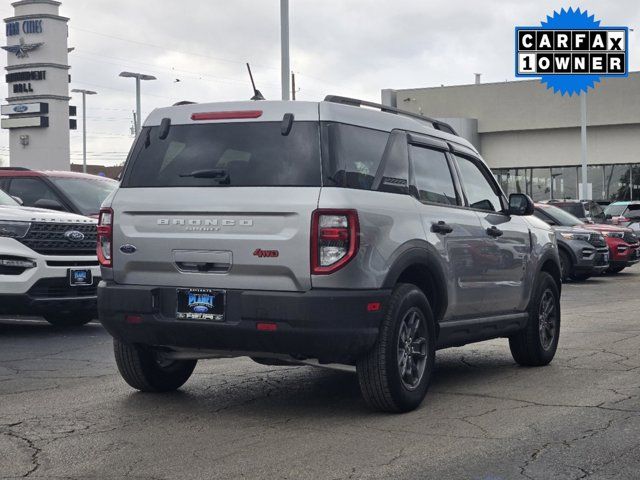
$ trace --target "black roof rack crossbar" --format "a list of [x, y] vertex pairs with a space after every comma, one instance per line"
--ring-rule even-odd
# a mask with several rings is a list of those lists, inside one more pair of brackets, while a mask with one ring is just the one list
[[323, 101], [359, 107], [365, 106], [363, 107], [379, 108], [382, 112], [406, 116], [430, 123], [435, 129], [456, 135], [458, 135], [454, 128], [450, 125], [444, 122], [425, 116], [417, 114], [385, 105], [367, 101], [334, 95], [327, 95]]

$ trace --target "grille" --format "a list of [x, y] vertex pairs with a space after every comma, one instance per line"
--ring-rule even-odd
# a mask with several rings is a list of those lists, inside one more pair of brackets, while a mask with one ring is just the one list
[[623, 239], [626, 243], [633, 244], [637, 243], [638, 242], [638, 238], [637, 237], [634, 233], [630, 232], [625, 232], [624, 235]]
[[599, 234], [595, 233], [590, 233], [589, 243], [592, 245], [596, 247], [604, 247], [606, 246], [606, 242], [603, 236]]
[[[92, 224], [72, 224], [50, 223], [32, 223], [26, 236], [18, 241], [37, 252], [44, 255], [96, 255], [97, 230], [96, 225]], [[64, 233], [69, 231], [78, 231], [84, 234], [84, 239], [80, 241], [73, 241], [66, 238]]]
[[97, 295], [97, 288], [100, 278], [94, 277], [92, 286], [70, 286], [68, 278], [65, 277], [61, 278], [50, 278], [42, 279], [35, 283], [28, 293], [31, 298], [57, 298], [80, 297], [88, 297]]

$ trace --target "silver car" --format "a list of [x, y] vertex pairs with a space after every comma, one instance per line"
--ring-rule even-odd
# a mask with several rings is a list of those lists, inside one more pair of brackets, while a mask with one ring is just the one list
[[507, 337], [515, 362], [539, 367], [552, 361], [559, 339], [561, 273], [555, 236], [547, 224], [531, 216], [534, 205], [526, 195], [514, 194], [508, 200], [473, 146], [442, 122], [375, 104], [339, 97], [328, 97], [322, 102], [270, 101], [180, 105], [153, 111], [128, 156], [120, 187], [104, 202], [99, 221], [98, 255], [103, 268], [98, 300], [100, 320], [114, 338], [115, 357], [122, 376], [132, 387], [145, 391], [174, 391], [186, 382], [199, 359], [248, 355], [261, 363], [355, 366], [363, 396], [370, 406], [383, 411], [409, 411], [422, 403], [434, 371], [435, 350], [500, 337]]

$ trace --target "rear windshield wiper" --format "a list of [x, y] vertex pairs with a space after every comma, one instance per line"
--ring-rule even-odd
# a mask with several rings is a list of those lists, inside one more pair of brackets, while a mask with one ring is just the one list
[[185, 174], [181, 174], [178, 176], [183, 177], [204, 178], [224, 178], [228, 176], [228, 173], [226, 169], [205, 169], [203, 170], [197, 170], [190, 173]]

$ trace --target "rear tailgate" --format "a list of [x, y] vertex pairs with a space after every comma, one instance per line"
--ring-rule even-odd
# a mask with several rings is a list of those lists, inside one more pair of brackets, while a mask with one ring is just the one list
[[[115, 224], [113, 253], [114, 279], [117, 283], [162, 286], [301, 291], [310, 289], [310, 262], [309, 258], [311, 213], [317, 208], [320, 187], [236, 187], [226, 188], [214, 187], [210, 188], [124, 188], [119, 190], [113, 202]], [[123, 253], [134, 249], [121, 246], [135, 246], [134, 253]]]

